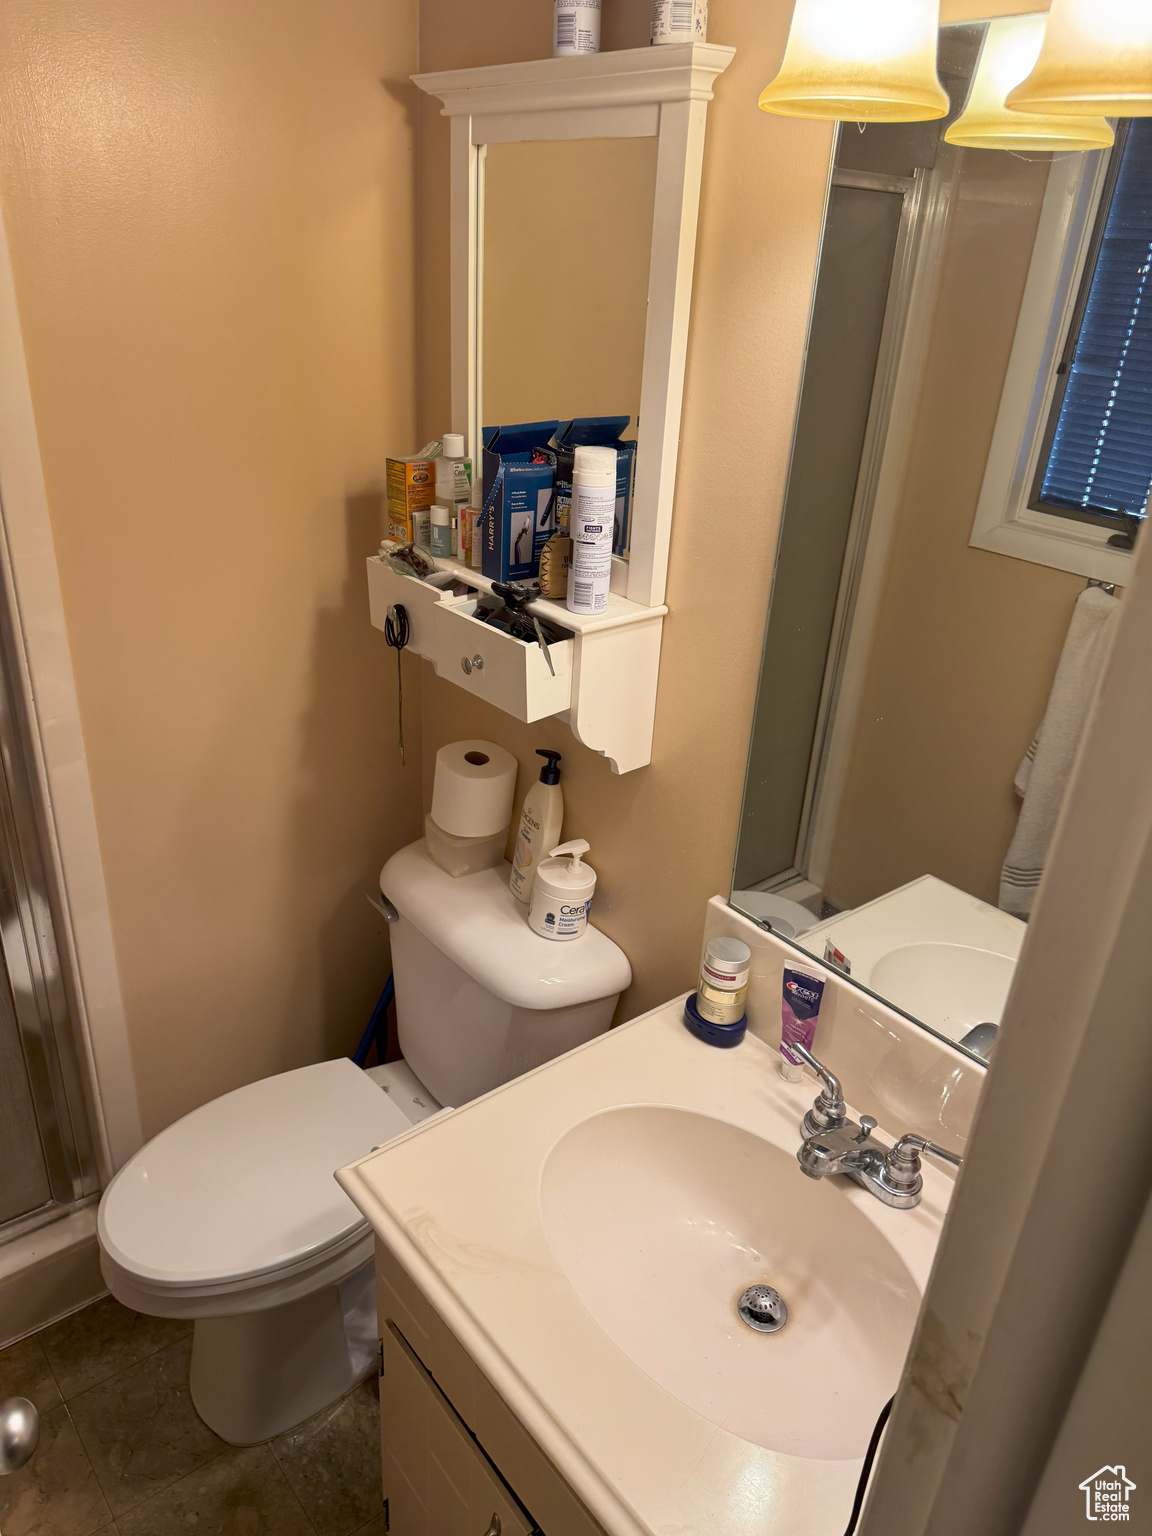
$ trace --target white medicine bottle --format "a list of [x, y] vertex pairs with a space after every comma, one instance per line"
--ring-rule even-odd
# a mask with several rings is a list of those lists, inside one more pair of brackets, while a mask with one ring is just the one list
[[651, 29], [651, 44], [703, 43], [707, 39], [708, 16], [708, 0], [652, 0]]
[[466, 526], [466, 511], [471, 499], [472, 463], [464, 454], [465, 441], [462, 434], [447, 433], [443, 435], [441, 455], [434, 460], [436, 503], [450, 507], [451, 512], [452, 546], [449, 555], [456, 558], [467, 557], [470, 553], [462, 541], [462, 531]]
[[555, 0], [554, 56], [558, 57], [600, 52], [601, 40], [601, 0]]
[[452, 511], [450, 506], [438, 504], [429, 509], [429, 523], [430, 551], [435, 558], [449, 559], [453, 558], [452, 533]]
[[617, 453], [615, 449], [595, 446], [577, 446], [574, 453], [572, 504], [570, 522], [572, 553], [568, 576], [567, 609], [574, 613], [594, 615], [606, 611], [610, 587], [617, 476]]

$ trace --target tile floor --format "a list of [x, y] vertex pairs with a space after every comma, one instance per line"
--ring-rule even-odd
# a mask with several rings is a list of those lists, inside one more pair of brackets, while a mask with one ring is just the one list
[[369, 1381], [328, 1410], [265, 1445], [236, 1449], [220, 1439], [196, 1416], [187, 1387], [192, 1324], [142, 1316], [107, 1297], [0, 1353], [0, 1397], [19, 1394], [34, 1400], [42, 1416], [41, 1442], [33, 1461], [19, 1473], [0, 1479], [0, 1532], [8, 1536], [185, 1536], [193, 1529], [197, 1536], [384, 1536], [379, 1447], [379, 1405], [375, 1380]]

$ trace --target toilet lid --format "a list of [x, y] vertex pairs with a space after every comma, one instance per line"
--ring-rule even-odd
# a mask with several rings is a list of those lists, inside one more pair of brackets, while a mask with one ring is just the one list
[[349, 1238], [367, 1223], [333, 1178], [334, 1172], [412, 1127], [382, 1089], [351, 1061], [343, 1058], [263, 1079], [207, 1103], [161, 1132], [120, 1170], [102, 1198], [98, 1220], [100, 1243], [116, 1264], [142, 1278], [175, 1286], [243, 1279], [299, 1263]]

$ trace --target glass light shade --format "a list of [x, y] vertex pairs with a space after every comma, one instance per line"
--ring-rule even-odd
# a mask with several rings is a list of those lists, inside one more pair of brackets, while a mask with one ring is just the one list
[[1093, 116], [1152, 116], [1152, 0], [1052, 0], [1043, 46], [1033, 72], [1007, 97], [1008, 108], [1022, 112], [1071, 114]]
[[987, 149], [1049, 151], [1093, 150], [1112, 146], [1115, 133], [1103, 117], [1024, 113], [1010, 110], [1004, 103], [1009, 92], [1030, 74], [1039, 56], [1045, 31], [1046, 15], [1038, 14], [1000, 18], [989, 24], [964, 110], [945, 132], [945, 141], [960, 146]]
[[765, 87], [759, 99], [760, 109], [788, 116], [854, 121], [921, 121], [946, 116], [950, 103], [935, 71], [940, 0], [796, 0], [784, 59], [778, 75]]

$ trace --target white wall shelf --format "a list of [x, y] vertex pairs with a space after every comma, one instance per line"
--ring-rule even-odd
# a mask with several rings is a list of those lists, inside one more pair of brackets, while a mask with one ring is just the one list
[[[440, 575], [426, 581], [394, 571], [381, 556], [367, 560], [371, 620], [382, 631], [391, 605], [403, 604], [410, 622], [409, 650], [429, 660], [440, 676], [525, 722], [556, 716], [567, 722], [578, 740], [608, 758], [614, 771], [623, 774], [650, 762], [662, 622], [666, 607], [644, 607], [612, 594], [605, 613], [594, 617], [571, 614], [559, 603], [540, 599], [528, 606], [541, 619], [572, 634], [548, 647], [552, 672], [538, 644], [528, 644], [475, 619], [476, 593], [490, 591], [493, 583], [477, 571], [452, 561], [436, 560]], [[456, 595], [452, 587], [464, 583], [472, 595]]]
[[[394, 573], [377, 559], [368, 561], [374, 622], [382, 627], [388, 602], [405, 601], [416, 630], [416, 611], [421, 615], [421, 641], [412, 648], [429, 657], [439, 674], [525, 720], [560, 714], [580, 741], [607, 757], [620, 774], [650, 762], [688, 334], [707, 107], [715, 81], [731, 62], [735, 50], [710, 43], [627, 50], [414, 76], [418, 88], [440, 99], [451, 122], [452, 428], [464, 435], [474, 463], [481, 457], [482, 258], [485, 154], [488, 143], [648, 137], [658, 141], [635, 483], [631, 514], [629, 559], [615, 561], [607, 611], [591, 619], [572, 616], [560, 605], [542, 601], [534, 606], [539, 616], [572, 632], [568, 681], [535, 675], [536, 662], [509, 652], [508, 659], [469, 673], [461, 668], [471, 630], [485, 629], [469, 616], [468, 601], [424, 594], [410, 602], [389, 593], [428, 585]], [[456, 573], [474, 589], [489, 586], [477, 572], [458, 567]]]

